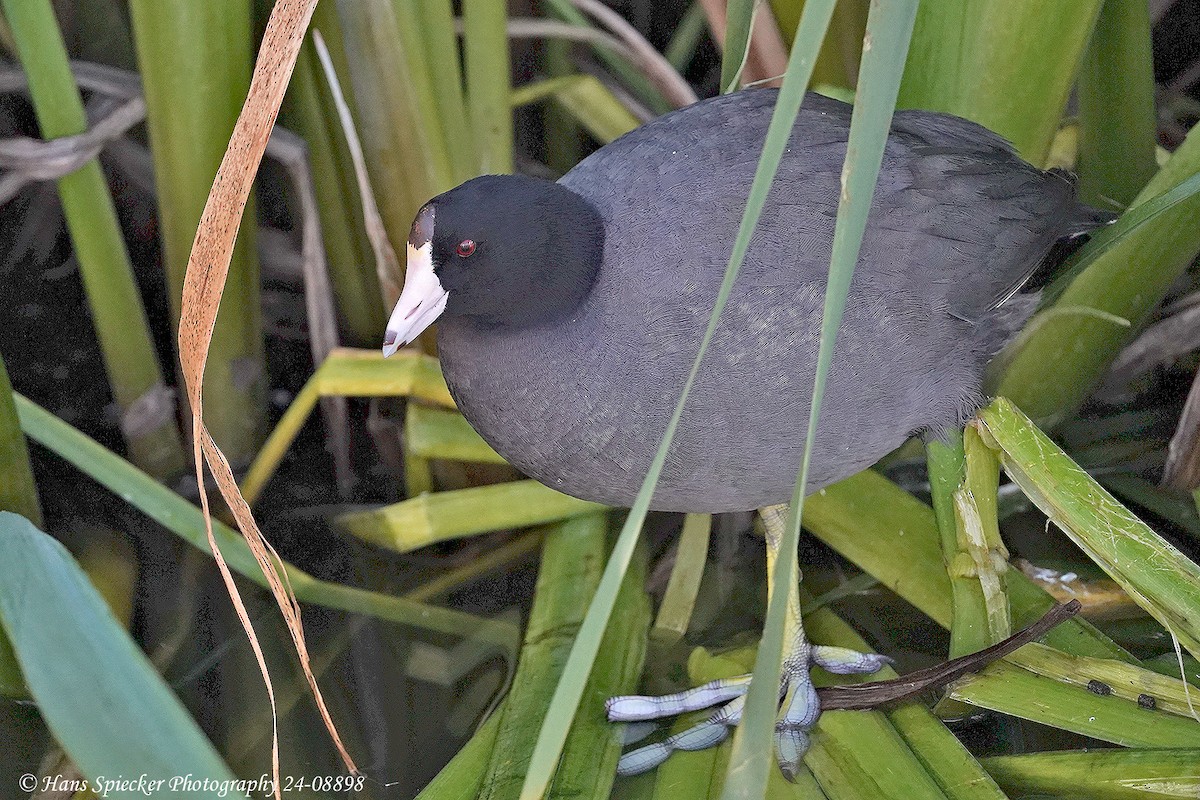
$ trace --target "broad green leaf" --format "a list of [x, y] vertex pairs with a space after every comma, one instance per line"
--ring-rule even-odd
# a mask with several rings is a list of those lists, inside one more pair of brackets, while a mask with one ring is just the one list
[[[80, 770], [92, 781], [105, 777], [146, 775], [149, 781], [164, 781], [153, 794], [200, 798], [216, 797], [218, 791], [169, 790], [170, 780], [183, 775], [231, 786], [235, 778], [203, 733], [125, 630], [65, 548], [21, 516], [0, 511], [0, 549], [6, 554], [0, 561], [0, 619], [11, 640], [31, 693], [46, 723]], [[101, 796], [129, 798], [146, 796], [135, 787]], [[230, 791], [229, 796], [244, 796], [246, 792]]]
[[1179, 677], [1177, 665], [1173, 665], [1175, 675], [1166, 675], [1123, 661], [1072, 655], [1038, 643], [1031, 643], [1006, 656], [1006, 660], [1032, 672], [1066, 683], [1087, 687], [1097, 681], [1110, 688], [1111, 694], [1135, 702], [1146, 697], [1154, 698], [1156, 711], [1191, 718], [1200, 699], [1196, 688], [1185, 685]]
[[[1194, 178], [1200, 171], [1200, 131], [1194, 130], [1140, 194], [1123, 221], [1096, 235], [1077, 257], [1077, 263], [1087, 265], [1071, 277], [1054, 304], [1055, 315], [1037, 315], [998, 362], [1003, 374], [995, 393], [1007, 397], [1034, 419], [1052, 421], [1080, 405], [1133, 333], [1137, 330], [1200, 250], [1200, 198]], [[1138, 218], [1157, 208], [1157, 213], [1129, 235], [1115, 240], [1123, 227], [1135, 225]], [[1133, 328], [1114, 324], [1113, 318], [1125, 319]], [[1090, 248], [1104, 249], [1098, 255], [1089, 256]], [[1050, 286], [1050, 295], [1060, 287]]]
[[669, 63], [679, 72], [684, 72], [695, 56], [697, 48], [708, 31], [708, 25], [703, 5], [697, 1], [691, 4], [675, 28], [670, 41], [664, 51], [664, 55]]
[[1102, 0], [1067, 0], [1048, 4], [1039, 0], [924, 0], [922, 4], [904, 77], [900, 106], [948, 112], [973, 120], [1011, 140], [1024, 158], [1035, 164], [1043, 164], [1077, 74], [1082, 57]]
[[1131, 202], [1158, 169], [1155, 156], [1157, 129], [1149, 4], [1127, 1], [1104, 2], [1081, 67], [1078, 82], [1078, 99], [1080, 123], [1079, 156], [1077, 170], [1081, 199], [1098, 208], [1116, 210]]
[[554, 102], [576, 119], [593, 138], [605, 144], [638, 127], [638, 121], [615, 96], [610, 89], [593, 76], [578, 76], [579, 80], [563, 86], [554, 96]]
[[1012, 404], [1000, 397], [979, 414], [987, 436], [999, 446], [1005, 471], [1052, 522], [1126, 590], [1135, 602], [1159, 621], [1193, 656], [1200, 656], [1200, 567], [1129, 511], [1074, 462]]
[[1194, 800], [1200, 793], [1200, 748], [1121, 749], [1113, 748], [1062, 752], [1051, 752], [1014, 756], [1002, 756], [983, 759], [984, 768], [1014, 797], [1067, 798], [1087, 797], [1096, 800], [1173, 800]]

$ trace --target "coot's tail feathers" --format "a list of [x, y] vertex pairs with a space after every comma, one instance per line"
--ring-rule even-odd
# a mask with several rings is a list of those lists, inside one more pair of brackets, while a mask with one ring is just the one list
[[1068, 237], [1084, 236], [1085, 238], [1097, 229], [1113, 223], [1119, 218], [1119, 214], [1079, 204], [1074, 210], [1075, 214], [1071, 221], [1072, 226], [1068, 233]]
[[[1073, 206], [1071, 216], [1067, 223], [1064, 234], [1064, 239], [1088, 233], [1115, 221], [1119, 215], [1113, 212], [1099, 209], [1081, 203], [1077, 203]], [[1047, 170], [1046, 174], [1053, 176], [1069, 185], [1073, 197], [1078, 185], [1078, 177], [1073, 173], [1058, 166]]]
[[[1062, 229], [1062, 235], [1033, 267], [995, 299], [988, 310], [994, 310], [1002, 306], [1016, 296], [1039, 293], [1063, 273], [1063, 268], [1070, 258], [1088, 241], [1095, 230], [1115, 222], [1118, 217], [1115, 213], [1076, 203], [1071, 209]], [[1054, 167], [1049, 172], [1075, 186], [1077, 180], [1073, 174]]]

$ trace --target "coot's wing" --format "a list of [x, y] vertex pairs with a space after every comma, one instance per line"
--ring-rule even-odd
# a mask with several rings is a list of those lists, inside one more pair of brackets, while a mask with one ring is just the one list
[[[979, 125], [957, 117], [927, 111], [900, 111], [895, 114], [859, 262], [859, 272], [887, 283], [924, 283], [929, 296], [944, 299], [952, 312], [968, 320], [978, 320], [1027, 279], [1058, 240], [1096, 226], [1099, 217], [1075, 203], [1073, 183], [1061, 173], [1042, 171], [1021, 160], [1005, 140]], [[665, 257], [655, 260], [673, 281], [698, 280], [724, 266], [741, 214], [777, 95], [776, 90], [749, 90], [709, 100], [660, 118], [632, 132], [582, 162], [561, 181], [594, 202], [613, 228], [635, 236], [624, 244], [630, 248], [661, 247]], [[821, 279], [827, 269], [850, 118], [850, 105], [811, 93], [806, 97], [757, 229], [742, 280], [773, 286]]]
[[1056, 242], [1082, 234], [1102, 223], [1102, 216], [1076, 203], [1074, 181], [1061, 171], [1042, 171], [1020, 159], [1007, 141], [978, 124], [953, 116], [923, 111], [902, 111], [895, 114], [885, 165], [890, 166], [886, 205], [891, 221], [920, 234], [912, 255], [925, 266], [922, 272], [930, 280], [944, 282], [948, 299], [954, 312], [974, 321], [991, 312], [1022, 289], [1048, 265], [1047, 258], [1059, 259], [1068, 251], [1056, 247]]

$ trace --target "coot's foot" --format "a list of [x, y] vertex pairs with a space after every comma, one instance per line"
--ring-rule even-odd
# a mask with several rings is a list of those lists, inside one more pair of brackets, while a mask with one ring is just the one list
[[[734, 678], [714, 681], [684, 692], [659, 697], [625, 696], [611, 698], [606, 704], [608, 719], [614, 722], [635, 722], [660, 719], [715, 706], [715, 712], [705, 721], [661, 741], [625, 752], [618, 763], [618, 775], [635, 775], [661, 765], [675, 750], [700, 750], [717, 745], [727, 737], [731, 728], [739, 723], [750, 681], [749, 674]], [[835, 674], [862, 674], [875, 672], [891, 660], [885, 656], [861, 653], [843, 648], [811, 645], [800, 636], [799, 646], [786, 655], [780, 691], [781, 710], [777, 720], [775, 736], [777, 760], [783, 773], [789, 780], [793, 779], [809, 743], [808, 734], [819, 716], [819, 701], [809, 675], [810, 667], [815, 664]]]
[[[785, 647], [779, 696], [781, 711], [777, 720], [775, 735], [777, 760], [784, 775], [791, 781], [800, 769], [800, 761], [809, 746], [808, 734], [820, 714], [819, 700], [809, 674], [812, 664], [837, 674], [863, 674], [875, 672], [891, 660], [885, 656], [861, 653], [843, 648], [815, 645], [808, 642], [803, 629], [799, 599], [799, 570], [794, 568], [787, 586], [787, 610], [785, 620]], [[659, 742], [624, 753], [618, 765], [618, 774], [631, 775], [640, 773], [660, 765], [674, 750], [702, 750], [722, 742], [741, 717], [751, 676], [714, 681], [691, 690], [661, 697], [629, 696], [611, 698], [606, 705], [609, 721], [634, 722], [660, 719], [686, 712], [716, 707], [716, 711], [705, 721]], [[787, 518], [787, 505], [760, 508], [767, 548], [768, 597], [776, 590], [771, 581]]]

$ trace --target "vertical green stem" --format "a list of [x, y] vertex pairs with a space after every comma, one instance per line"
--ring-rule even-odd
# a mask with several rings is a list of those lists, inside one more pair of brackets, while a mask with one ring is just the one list
[[[98, 161], [94, 159], [76, 171], [59, 179], [58, 189], [113, 394], [123, 414], [123, 426], [132, 461], [159, 478], [181, 471], [184, 465], [178, 430], [168, 404], [154, 347], [113, 202]], [[82, 133], [88, 126], [80, 94], [70, 71], [63, 40], [48, 0], [2, 0], [0, 4], [7, 18], [29, 83], [29, 89], [43, 137], [47, 139]]]
[[920, 8], [898, 105], [954, 113], [977, 122], [1009, 139], [1026, 159], [1038, 165], [1043, 162], [1065, 106], [1102, 0], [1072, 0], [1048, 4], [1037, 0], [923, 0]]
[[[29, 519], [37, 527], [42, 527], [42, 517], [25, 440], [13, 401], [12, 387], [2, 358], [0, 358], [0, 511], [14, 512]], [[0, 697], [27, 698], [28, 692], [7, 635], [0, 627]]]
[[12, 388], [3, 359], [0, 357], [0, 511], [10, 511], [27, 518], [38, 528], [42, 528], [42, 516], [24, 435], [21, 429], [13, 399]]
[[[450, 0], [420, 0], [419, 9], [423, 50], [450, 159], [452, 180], [456, 183], [475, 177], [480, 171], [480, 154], [473, 139], [473, 111], [468, 114], [461, 63], [459, 37], [455, 29], [454, 7]], [[502, 18], [499, 25], [486, 31], [483, 36], [493, 45], [504, 48], [504, 79], [507, 87], [507, 32]], [[467, 71], [471, 70], [470, 42], [472, 21], [468, 17], [470, 3], [464, 3], [462, 9], [467, 32]], [[505, 4], [494, 2], [485, 3], [503, 15]]]
[[[543, 120], [545, 131], [546, 163], [556, 172], [561, 174], [568, 171], [579, 161], [581, 148], [580, 127], [573, 117], [556, 103], [545, 103], [544, 107]], [[551, 78], [570, 75], [574, 71], [570, 61], [570, 43], [559, 40], [552, 40], [544, 43], [545, 67]]]
[[971, 426], [964, 431], [965, 481], [955, 498], [960, 549], [971, 561], [963, 566], [974, 578], [982, 592], [988, 646], [1010, 636], [1011, 624], [1005, 577], [1008, 553], [1000, 537], [997, 510], [997, 495], [1000, 465], [998, 453], [986, 444], [975, 427]]
[[1112, 209], [1127, 206], [1158, 169], [1155, 159], [1156, 125], [1151, 39], [1148, 4], [1137, 0], [1105, 0], [1079, 75], [1078, 91], [1080, 126], [1078, 174], [1082, 199], [1100, 208]]
[[952, 607], [950, 659], [976, 652], [1008, 635], [1008, 603], [1004, 588], [1003, 545], [1000, 541], [996, 511], [996, 489], [998, 478], [998, 462], [993, 452], [983, 444], [975, 430], [969, 427], [966, 432], [956, 431], [944, 441], [933, 441], [927, 446], [931, 492], [942, 552], [952, 591]]
[[463, 0], [463, 11], [466, 74], [471, 125], [482, 173], [510, 173], [513, 169], [513, 119], [510, 101], [510, 60], [506, 28], [507, 18], [506, 10], [507, 4], [504, 0]]
[[[959, 552], [957, 515], [955, 509], [955, 496], [965, 481], [966, 467], [962, 431], [957, 429], [947, 434], [945, 441], [936, 440], [928, 443], [926, 447], [931, 497], [943, 560], [951, 588], [951, 609], [949, 658], [977, 651], [986, 645], [986, 612], [978, 582], [956, 572], [954, 565]], [[935, 712], [942, 717], [963, 717], [967, 710], [966, 704], [944, 698], [935, 706]]]
[[355, 118], [369, 169], [371, 182], [389, 240], [400, 245], [406, 241], [413, 218], [424, 201], [453, 186], [453, 173], [420, 31], [410, 21], [418, 18], [416, 0], [337, 0], [336, 5], [353, 89]]
[[[174, 321], [178, 324], [184, 275], [201, 213], [249, 86], [251, 19], [249, 0], [214, 3], [203, 0], [133, 0], [129, 4], [147, 107], [147, 122], [155, 168], [166, 271]], [[253, 204], [247, 210], [233, 255], [207, 362], [204, 394], [207, 426], [232, 463], [250, 460], [264, 431], [265, 383], [258, 263], [254, 243]]]
[[728, 0], [726, 7], [726, 28], [722, 51], [721, 71], [719, 88], [722, 93], [728, 93], [739, 89], [739, 78], [748, 53], [755, 4], [754, 0]]
[[930, 442], [927, 447], [931, 495], [941, 546], [942, 554], [950, 580], [952, 616], [950, 625], [951, 637], [949, 657], [952, 658], [977, 651], [988, 645], [985, 606], [978, 581], [956, 568], [960, 554], [958, 517], [955, 510], [955, 496], [964, 484], [966, 477], [966, 462], [961, 431], [954, 431], [945, 442], [937, 441]]
[[546, 713], [547, 700], [564, 667], [573, 641], [600, 579], [605, 555], [606, 521], [604, 515], [588, 515], [562, 524], [545, 537], [534, 603], [512, 686], [500, 724], [491, 761], [479, 795], [482, 800], [497, 800], [516, 797], [519, 792], [538, 730]]
[[947, 433], [944, 440], [932, 440], [926, 446], [931, 498], [944, 555], [948, 564], [955, 548], [955, 520], [953, 494], [963, 483], [965, 476], [965, 459], [962, 430], [956, 429]]

